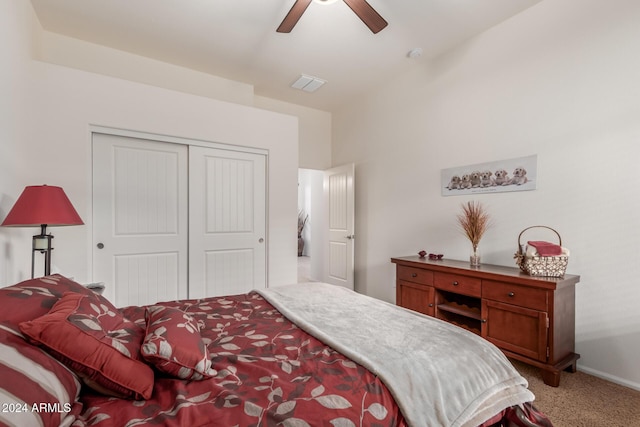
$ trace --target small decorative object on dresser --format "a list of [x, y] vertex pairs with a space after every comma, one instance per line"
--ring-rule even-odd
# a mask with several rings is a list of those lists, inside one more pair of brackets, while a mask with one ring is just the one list
[[490, 217], [481, 202], [470, 201], [462, 205], [463, 213], [457, 215], [458, 224], [466, 237], [468, 238], [471, 244], [470, 265], [476, 267], [480, 265], [480, 255], [479, 242], [486, 231], [490, 226]]
[[[518, 248], [514, 257], [518, 266], [524, 272], [532, 276], [560, 277], [564, 276], [568, 262], [569, 254], [569, 250], [562, 246], [562, 240], [560, 235], [555, 229], [545, 226], [531, 226], [522, 230], [518, 237]], [[521, 243], [521, 238], [524, 232], [534, 228], [545, 228], [554, 232], [557, 236], [559, 243], [555, 244], [550, 242], [542, 241], [528, 241], [526, 246]]]
[[574, 352], [575, 338], [575, 286], [581, 277], [574, 275], [565, 275], [561, 278], [529, 276], [516, 268], [484, 264], [479, 267], [470, 267], [467, 262], [443, 259], [437, 261], [412, 256], [390, 259], [397, 265], [396, 298], [397, 305], [452, 323], [483, 337], [498, 347], [509, 357], [540, 368], [545, 385], [559, 386], [561, 370], [575, 372], [577, 360], [580, 356]]

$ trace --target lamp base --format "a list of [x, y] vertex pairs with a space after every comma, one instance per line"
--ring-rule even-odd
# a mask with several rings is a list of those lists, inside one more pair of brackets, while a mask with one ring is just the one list
[[31, 277], [34, 278], [35, 262], [35, 256], [36, 252], [44, 253], [44, 276], [50, 275], [51, 271], [51, 260], [52, 242], [53, 236], [50, 234], [46, 234], [46, 226], [47, 225], [43, 224], [41, 230], [41, 234], [33, 236], [32, 243], [32, 254]]

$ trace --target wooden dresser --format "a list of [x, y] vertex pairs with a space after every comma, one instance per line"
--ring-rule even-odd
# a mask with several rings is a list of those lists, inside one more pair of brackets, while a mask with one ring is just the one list
[[540, 368], [545, 384], [558, 387], [560, 380], [560, 371], [565, 370], [575, 373], [577, 360], [580, 356], [574, 352], [575, 338], [575, 286], [581, 277], [574, 275], [566, 275], [562, 278], [535, 277], [527, 275], [516, 268], [492, 265], [482, 265], [477, 268], [470, 267], [469, 262], [449, 260], [430, 260], [412, 256], [390, 259], [396, 266], [396, 304], [449, 322], [479, 335], [496, 345], [509, 357]]

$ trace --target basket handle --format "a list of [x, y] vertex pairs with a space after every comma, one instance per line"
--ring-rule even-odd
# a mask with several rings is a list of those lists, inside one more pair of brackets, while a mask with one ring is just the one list
[[562, 242], [560, 234], [554, 229], [550, 227], [546, 226], [536, 225], [538, 226], [532, 226], [528, 227], [521, 231], [518, 237], [518, 253], [522, 254], [521, 237], [524, 232], [532, 228], [545, 228], [550, 230], [554, 232], [557, 236], [559, 241], [559, 245], [562, 246]]

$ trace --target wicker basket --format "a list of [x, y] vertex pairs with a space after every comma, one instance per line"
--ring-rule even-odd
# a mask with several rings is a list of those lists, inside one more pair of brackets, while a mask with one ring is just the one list
[[567, 268], [568, 260], [568, 256], [561, 255], [557, 256], [528, 256], [523, 251], [523, 247], [521, 243], [522, 234], [526, 231], [533, 228], [546, 228], [554, 232], [558, 236], [559, 244], [562, 247], [562, 241], [559, 233], [552, 228], [545, 226], [532, 226], [522, 230], [518, 237], [518, 248], [514, 257], [518, 265], [522, 271], [532, 276], [563, 277]]

